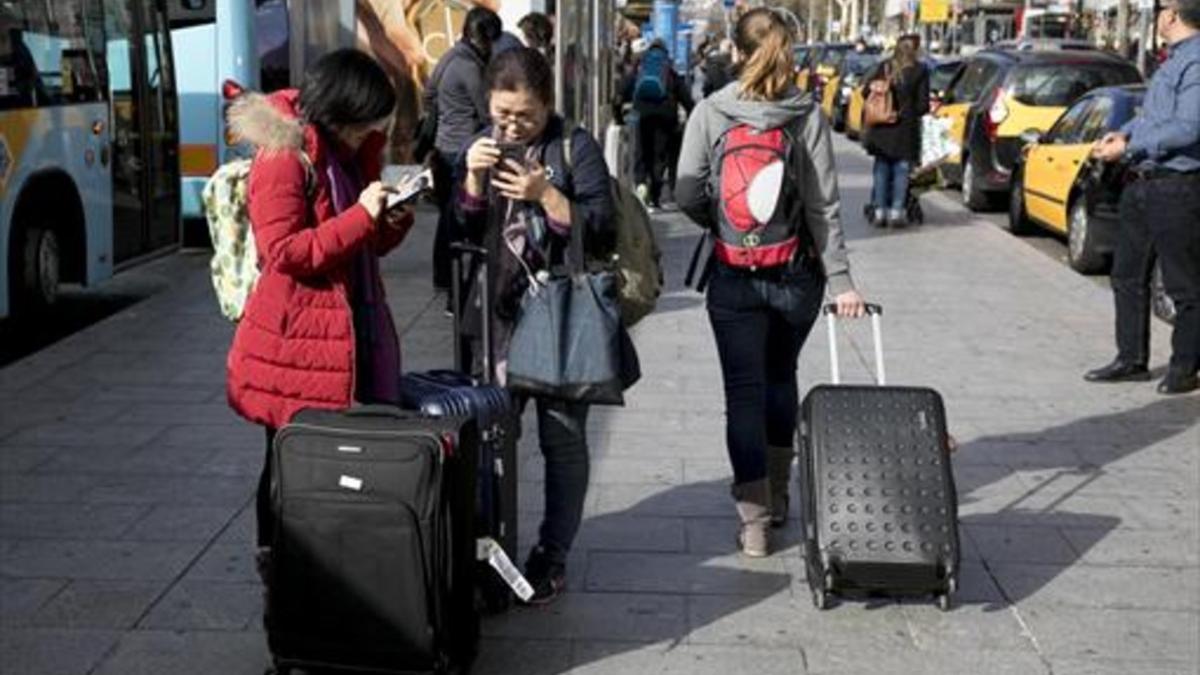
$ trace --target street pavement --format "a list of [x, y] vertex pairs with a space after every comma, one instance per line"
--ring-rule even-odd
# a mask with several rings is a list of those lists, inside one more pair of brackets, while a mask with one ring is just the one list
[[[655, 673], [1079, 675], [1184, 675], [1200, 673], [1200, 396], [1164, 398], [1150, 384], [1086, 385], [1079, 375], [1113, 356], [1111, 292], [939, 194], [926, 195], [927, 224], [899, 231], [871, 231], [860, 215], [870, 180], [867, 158], [839, 139], [839, 166], [854, 277], [868, 299], [884, 304], [884, 343], [890, 383], [933, 386], [943, 393], [959, 450], [954, 459], [961, 507], [963, 578], [956, 608], [945, 614], [928, 601], [848, 601], [822, 613], [812, 608], [793, 522], [780, 533], [778, 551], [767, 560], [743, 560], [736, 553], [719, 368], [701, 297], [681, 286], [696, 232], [678, 213], [658, 216], [669, 287], [656, 312], [634, 329], [645, 373], [623, 409], [594, 409], [589, 426], [593, 463], [586, 518], [568, 569], [570, 592], [548, 609], [518, 609], [488, 620], [475, 673]], [[259, 675], [269, 661], [260, 624], [260, 589], [252, 564], [253, 493], [263, 453], [261, 431], [230, 413], [224, 395], [224, 355], [233, 331], [215, 309], [203, 256], [184, 252], [142, 270], [172, 280], [166, 290], [0, 371], [0, 674], [104, 675], [177, 674]], [[384, 264], [389, 297], [401, 331], [406, 369], [449, 365], [449, 323], [429, 285], [428, 257], [434, 218], [424, 213], [410, 241]], [[541, 516], [541, 462], [533, 438], [521, 443], [521, 537], [527, 548]], [[867, 382], [873, 360], [867, 323], [843, 324], [843, 378]], [[801, 356], [802, 388], [828, 380], [826, 332], [818, 326]], [[1161, 376], [1168, 354], [1167, 327], [1155, 321], [1152, 365]]]

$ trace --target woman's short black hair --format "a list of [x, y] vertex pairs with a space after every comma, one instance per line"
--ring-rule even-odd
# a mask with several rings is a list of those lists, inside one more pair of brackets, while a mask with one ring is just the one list
[[464, 18], [463, 29], [464, 38], [481, 50], [488, 51], [493, 43], [498, 39], [503, 31], [502, 21], [496, 13], [484, 7], [476, 6], [469, 10]]
[[363, 52], [353, 49], [341, 49], [326, 54], [315, 61], [305, 74], [304, 81], [300, 88], [299, 105], [306, 120], [325, 130], [341, 127], [371, 123], [391, 115], [396, 105], [396, 94], [391, 80], [375, 60]]
[[487, 70], [487, 84], [489, 92], [498, 91], [517, 91], [522, 88], [526, 89], [547, 105], [553, 105], [553, 76], [550, 64], [539, 50], [527, 47], [522, 47], [503, 52], [493, 58]]
[[544, 50], [549, 48], [553, 41], [553, 25], [545, 14], [535, 12], [525, 15], [518, 23], [518, 27], [522, 32], [525, 38], [526, 45], [535, 49]]
[[1176, 6], [1180, 16], [1184, 23], [1194, 29], [1200, 29], [1200, 0], [1176, 0]]

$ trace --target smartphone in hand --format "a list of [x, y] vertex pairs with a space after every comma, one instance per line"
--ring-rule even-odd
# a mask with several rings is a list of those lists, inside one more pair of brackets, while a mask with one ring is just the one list
[[506, 160], [510, 160], [521, 166], [527, 166], [526, 156], [527, 148], [526, 144], [518, 142], [511, 142], [497, 141], [496, 144], [500, 152], [500, 169], [507, 170], [508, 164]]
[[431, 192], [433, 188], [433, 175], [431, 170], [427, 168], [422, 170], [397, 176], [394, 172], [390, 175], [385, 174], [384, 181], [390, 190], [387, 198], [386, 209], [393, 209], [414, 203], [422, 195]]

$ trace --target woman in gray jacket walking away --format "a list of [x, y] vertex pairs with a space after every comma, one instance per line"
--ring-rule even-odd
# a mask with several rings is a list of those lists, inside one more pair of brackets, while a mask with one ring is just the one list
[[[769, 554], [769, 525], [783, 525], [788, 511], [788, 485], [798, 410], [796, 369], [799, 351], [816, 320], [828, 286], [841, 316], [856, 317], [864, 315], [864, 303], [851, 281], [839, 217], [839, 198], [829, 126], [809, 97], [800, 93], [793, 85], [792, 35], [783, 20], [768, 8], [748, 11], [736, 24], [735, 61], [739, 67], [739, 78], [698, 104], [687, 124], [678, 169], [678, 201], [681, 209], [699, 225], [715, 233], [718, 242], [707, 294], [707, 308], [721, 360], [726, 402], [726, 441], [734, 475], [733, 495], [741, 522], [737, 545], [746, 556], [761, 557]], [[746, 216], [735, 212], [743, 202], [756, 219], [763, 216], [758, 185], [749, 189], [750, 197], [730, 198], [731, 171], [725, 171], [735, 137], [749, 139], [745, 148], [776, 140], [787, 145], [781, 154], [789, 164], [771, 199], [769, 227], [730, 244], [730, 223]], [[765, 246], [766, 239], [780, 243]]]

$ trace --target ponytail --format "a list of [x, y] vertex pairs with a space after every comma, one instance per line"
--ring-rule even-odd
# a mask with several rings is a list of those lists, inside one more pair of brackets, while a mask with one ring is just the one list
[[772, 10], [765, 8], [756, 8], [746, 13], [739, 19], [735, 31], [735, 44], [745, 60], [741, 65], [739, 80], [742, 97], [751, 100], [768, 101], [780, 99], [793, 85], [793, 70], [792, 35], [786, 23]]

